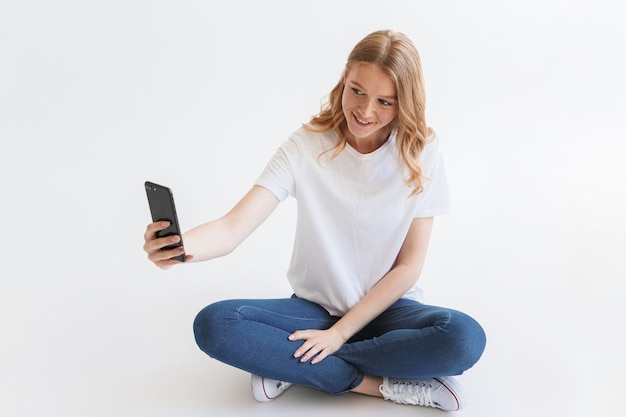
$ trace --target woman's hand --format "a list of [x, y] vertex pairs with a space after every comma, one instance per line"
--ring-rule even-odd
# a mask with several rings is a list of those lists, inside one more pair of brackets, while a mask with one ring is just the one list
[[[155, 237], [158, 231], [165, 230], [170, 224], [166, 221], [160, 221], [148, 225], [144, 234], [144, 238], [145, 242], [143, 246], [144, 251], [148, 254], [148, 259], [154, 263], [158, 267], [162, 269], [168, 269], [177, 264], [181, 263], [180, 261], [170, 258], [180, 255], [184, 253], [184, 249], [182, 246], [175, 248], [166, 250], [162, 250], [163, 247], [180, 242], [180, 236], [176, 235], [159, 238]], [[194, 256], [187, 254], [187, 261], [191, 260]]]
[[300, 362], [306, 362], [311, 360], [311, 364], [316, 364], [320, 362], [330, 355], [337, 351], [345, 342], [344, 338], [336, 331], [331, 328], [327, 330], [303, 330], [297, 331], [290, 335], [288, 339], [292, 341], [302, 340], [306, 341], [294, 352], [294, 358], [300, 358]]

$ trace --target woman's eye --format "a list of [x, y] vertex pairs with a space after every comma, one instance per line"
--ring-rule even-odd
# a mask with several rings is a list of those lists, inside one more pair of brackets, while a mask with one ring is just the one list
[[352, 92], [356, 95], [363, 95], [362, 91], [355, 88], [351, 88]]
[[389, 102], [385, 100], [379, 100], [380, 103], [384, 106], [390, 106], [393, 105]]

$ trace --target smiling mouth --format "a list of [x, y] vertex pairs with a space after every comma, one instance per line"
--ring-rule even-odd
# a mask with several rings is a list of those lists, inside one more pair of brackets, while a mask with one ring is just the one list
[[355, 120], [356, 121], [358, 125], [363, 126], [368, 126], [374, 123], [372, 122], [368, 122], [359, 118], [355, 115], [353, 115]]

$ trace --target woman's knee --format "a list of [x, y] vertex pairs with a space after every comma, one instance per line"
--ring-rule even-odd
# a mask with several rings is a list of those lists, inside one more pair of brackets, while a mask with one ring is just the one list
[[193, 329], [196, 342], [201, 350], [210, 355], [216, 349], [219, 342], [222, 331], [229, 316], [232, 316], [233, 309], [229, 306], [227, 301], [221, 301], [209, 305], [201, 310], [196, 316], [193, 325]]
[[486, 335], [483, 328], [476, 320], [464, 313], [456, 312], [453, 319], [450, 323], [448, 330], [450, 337], [448, 348], [451, 355], [459, 367], [461, 372], [470, 368], [479, 360], [483, 353], [486, 345]]

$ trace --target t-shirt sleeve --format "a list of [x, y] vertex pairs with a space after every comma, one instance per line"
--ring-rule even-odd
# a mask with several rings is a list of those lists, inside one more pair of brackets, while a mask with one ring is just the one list
[[294, 195], [294, 177], [292, 168], [294, 161], [294, 156], [295, 148], [293, 142], [289, 141], [285, 141], [279, 148], [267, 164], [255, 184], [269, 190], [279, 201], [283, 201], [290, 195]]
[[424, 184], [424, 191], [417, 196], [418, 200], [414, 214], [415, 218], [429, 217], [433, 216], [449, 214], [451, 211], [451, 201], [443, 154], [441, 147], [440, 141], [436, 136], [432, 141], [428, 143], [422, 154], [422, 168], [426, 177]]

